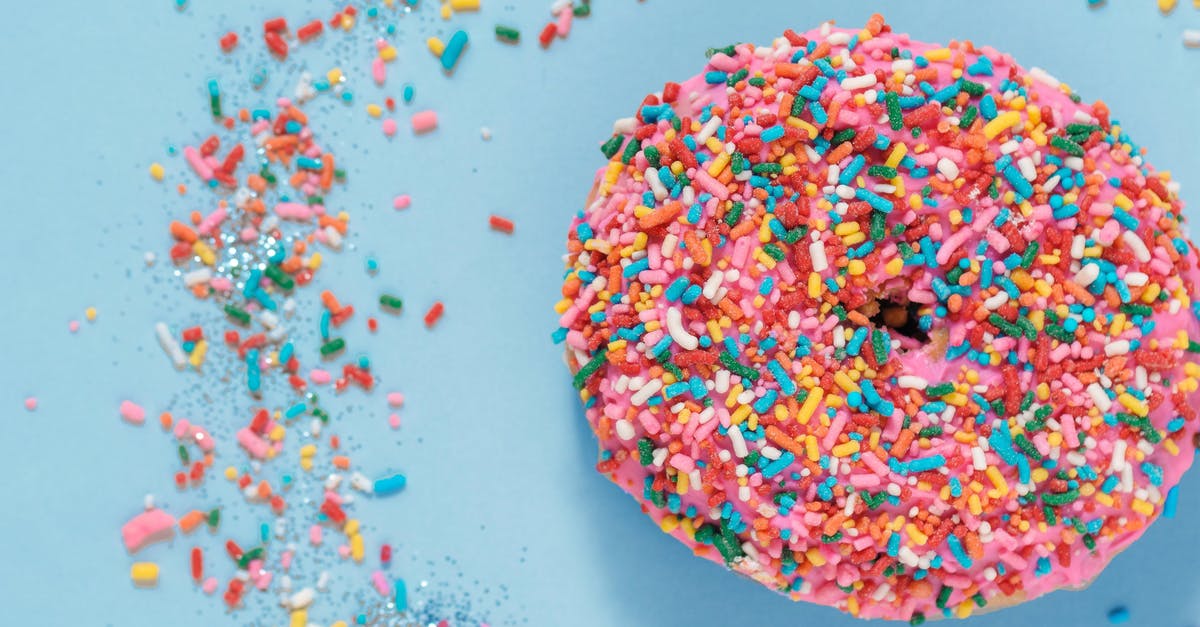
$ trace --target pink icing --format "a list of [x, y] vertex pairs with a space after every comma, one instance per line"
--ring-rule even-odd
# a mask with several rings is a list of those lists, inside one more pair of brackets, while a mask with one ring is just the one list
[[[830, 605], [863, 617], [968, 616], [978, 602], [1004, 597], [1032, 598], [1061, 587], [1084, 585], [1163, 513], [1169, 493], [1192, 462], [1198, 357], [1185, 349], [1200, 327], [1189, 306], [1198, 275], [1196, 251], [1181, 233], [1179, 202], [1168, 179], [1155, 173], [1109, 122], [1106, 106], [1074, 102], [1067, 88], [1041, 70], [1025, 71], [1004, 53], [960, 43], [944, 48], [893, 34], [875, 17], [863, 32], [826, 28], [803, 36], [820, 49], [806, 58], [798, 36], [712, 55], [704, 73], [681, 84], [668, 117], [648, 118], [662, 92], [616, 126], [620, 143], [639, 142], [623, 166], [621, 149], [598, 175], [595, 199], [572, 228], [560, 323], [590, 422], [601, 441], [600, 469], [637, 499], [659, 526], [701, 555], [799, 599]], [[924, 80], [935, 94], [961, 76], [985, 87], [1002, 115], [957, 128], [980, 98], [951, 95], [944, 104], [906, 107], [902, 130], [891, 129], [886, 106], [861, 99], [915, 73], [901, 96], [913, 95]], [[869, 320], [843, 321], [829, 311], [833, 302], [853, 311], [876, 299], [915, 304], [933, 319], [930, 340]], [[887, 230], [849, 275], [846, 253], [869, 239], [835, 232], [832, 217], [849, 223], [861, 187], [882, 199]], [[759, 165], [791, 153], [806, 171], [755, 173], [787, 189], [799, 215], [777, 198], [766, 212], [762, 181], [708, 168], [734, 148]], [[791, 118], [780, 101], [822, 72], [799, 78], [814, 59], [834, 57], [846, 75], [832, 77], [819, 96], [830, 121], [821, 125], [810, 107]], [[857, 148], [831, 164], [804, 133], [815, 126], [826, 140], [847, 127], [889, 138], [891, 145]], [[867, 338], [856, 360], [841, 354], [857, 329], [889, 331], [890, 345], [882, 361]], [[1070, 123], [1097, 126], [1082, 142], [1083, 158], [1070, 169], [1063, 143]], [[1154, 329], [1124, 324], [1118, 282], [1131, 303], [1149, 306]], [[968, 291], [945, 298], [947, 274], [962, 259], [969, 269]], [[891, 181], [876, 172], [900, 141], [909, 155]], [[812, 408], [788, 395], [771, 362], [801, 394], [823, 388], [826, 396]], [[728, 348], [708, 327], [713, 320], [738, 348], [737, 373], [717, 356]], [[1111, 264], [1099, 294], [1087, 290], [1097, 251]], [[980, 273], [988, 265], [1021, 295], [1004, 298], [1003, 284], [981, 289]], [[898, 224], [925, 230], [936, 252], [891, 230]], [[653, 358], [665, 341], [667, 354], [685, 376], [682, 385]], [[790, 243], [762, 224], [773, 220], [786, 231], [802, 224], [810, 230]], [[650, 146], [671, 172], [677, 190], [668, 189], [647, 154]], [[1023, 204], [1012, 197], [1024, 167], [1033, 198]], [[846, 184], [836, 180], [864, 152], [867, 165]], [[932, 260], [899, 265], [901, 243]], [[1070, 194], [1059, 174], [1096, 177]], [[894, 47], [929, 61], [928, 68], [889, 56]], [[1066, 315], [1082, 332], [1067, 331], [1044, 314]], [[871, 381], [883, 404], [871, 402], [855, 378]], [[932, 206], [912, 197], [935, 178]], [[968, 360], [989, 344], [998, 365]], [[679, 118], [692, 146], [679, 142], [670, 119]], [[1052, 205], [1051, 195], [1078, 206], [1076, 215]], [[926, 397], [923, 390], [948, 382], [951, 393]], [[747, 70], [735, 88], [716, 77]], [[725, 221], [735, 202], [746, 207], [740, 220]], [[1037, 115], [1015, 102], [1018, 84]], [[759, 140], [778, 125], [786, 132], [779, 140]], [[977, 399], [1004, 404], [1004, 418]], [[1006, 154], [1014, 172], [995, 172]], [[828, 267], [814, 268], [819, 247]], [[969, 177], [991, 166], [987, 181]], [[999, 195], [986, 192], [994, 173]], [[689, 304], [684, 289], [702, 290]], [[841, 282], [834, 296], [823, 281]], [[783, 258], [767, 257], [770, 242]], [[1032, 241], [1041, 248], [1022, 259]], [[815, 273], [818, 297], [808, 294]]]

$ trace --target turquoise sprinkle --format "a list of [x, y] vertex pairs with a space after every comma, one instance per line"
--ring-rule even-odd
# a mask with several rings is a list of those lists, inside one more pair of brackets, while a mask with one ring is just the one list
[[728, 75], [727, 73], [719, 71], [708, 71], [705, 76], [706, 83], [714, 85], [717, 84], [721, 84], [726, 82]]
[[669, 302], [675, 302], [679, 300], [690, 284], [690, 283], [687, 277], [679, 277], [668, 286], [668, 288], [663, 292]]
[[763, 130], [760, 135], [760, 139], [764, 142], [768, 143], [773, 142], [785, 136], [785, 130], [783, 126], [779, 125], [776, 125]]
[[396, 579], [393, 584], [394, 590], [394, 601], [397, 611], [403, 612], [408, 610], [408, 602], [406, 585], [404, 579]]
[[468, 35], [464, 30], [459, 30], [454, 33], [446, 44], [440, 59], [443, 68], [447, 71], [452, 71], [457, 63], [468, 42]]
[[973, 562], [964, 549], [960, 539], [955, 535], [951, 534], [947, 536], [947, 542], [954, 557], [964, 568], [970, 568]]
[[1123, 226], [1130, 230], [1136, 231], [1140, 225], [1139, 221], [1124, 210], [1118, 207], [1114, 207], [1112, 217]]
[[893, 204], [889, 201], [869, 190], [864, 188], [855, 189], [855, 197], [859, 200], [866, 201], [873, 209], [889, 215], [893, 209]]
[[1163, 518], [1174, 518], [1177, 512], [1178, 496], [1178, 485], [1170, 489], [1167, 494], [1163, 505], [1162, 514]]
[[290, 419], [294, 418], [302, 413], [308, 409], [305, 403], [301, 402], [294, 405], [288, 408], [285, 412], [285, 416]]
[[402, 491], [406, 486], [407, 481], [405, 476], [401, 474], [396, 474], [391, 476], [378, 479], [373, 483], [373, 491], [376, 496], [388, 496]]
[[845, 170], [840, 174], [838, 182], [843, 185], [850, 185], [854, 179], [862, 170], [866, 163], [865, 157], [861, 154], [857, 154], [847, 166]]
[[795, 461], [795, 455], [789, 451], [784, 451], [779, 458], [769, 463], [762, 469], [761, 474], [766, 478], [771, 478], [783, 471]]

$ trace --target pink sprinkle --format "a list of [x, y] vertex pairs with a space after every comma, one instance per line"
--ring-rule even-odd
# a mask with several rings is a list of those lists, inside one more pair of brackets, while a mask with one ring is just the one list
[[571, 29], [573, 18], [573, 10], [569, 4], [560, 10], [556, 24], [556, 33], [559, 38], [566, 38]]
[[38, 406], [38, 398], [31, 396], [24, 399], [24, 407], [29, 411], [35, 411]]
[[371, 69], [373, 78], [377, 85], [383, 85], [386, 79], [386, 68], [384, 60], [381, 58], [377, 57], [372, 61], [372, 65]]
[[119, 411], [122, 418], [128, 422], [135, 425], [142, 425], [145, 420], [145, 409], [129, 400], [125, 400], [120, 403]]
[[350, 546], [343, 544], [338, 547], [337, 551], [340, 557], [344, 559], [350, 556]]
[[391, 586], [389, 582], [382, 571], [377, 570], [372, 573], [371, 578], [372, 583], [378, 593], [382, 596], [390, 596], [391, 592]]
[[285, 571], [289, 570], [293, 559], [293, 552], [289, 550], [285, 550], [281, 555], [280, 562], [281, 568]]
[[214, 577], [208, 577], [204, 582], [202, 586], [203, 592], [208, 595], [212, 595], [217, 589], [219, 584], [218, 580]]
[[401, 424], [401, 420], [398, 414], [393, 413], [389, 417], [388, 422], [390, 427], [394, 430], [400, 428]]
[[318, 546], [322, 543], [323, 535], [322, 528], [318, 525], [311, 525], [309, 532], [309, 539], [311, 544]]
[[69, 322], [68, 326], [70, 333], [74, 333], [78, 331], [80, 327], [80, 323], [76, 319]]
[[393, 207], [397, 210], [407, 209], [411, 204], [411, 197], [407, 194], [403, 194], [395, 197], [393, 201]]
[[404, 397], [402, 393], [398, 392], [389, 392], [387, 395], [387, 402], [389, 406], [398, 408], [402, 406], [404, 402]]
[[329, 372], [321, 369], [312, 369], [309, 374], [309, 378], [314, 384], [321, 385], [328, 384], [331, 380], [331, 376]]
[[395, 120], [391, 118], [388, 118], [382, 121], [382, 130], [386, 137], [392, 137], [396, 133], [397, 129], [397, 124]]
[[432, 110], [426, 110], [414, 114], [411, 121], [414, 133], [419, 134], [423, 134], [434, 130], [438, 125], [438, 117], [436, 112]]

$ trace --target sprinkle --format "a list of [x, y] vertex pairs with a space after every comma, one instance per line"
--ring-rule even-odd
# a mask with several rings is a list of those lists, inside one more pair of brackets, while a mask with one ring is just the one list
[[438, 117], [436, 112], [431, 110], [426, 110], [413, 114], [411, 122], [413, 131], [417, 134], [426, 134], [436, 129], [438, 125]]
[[444, 310], [444, 305], [439, 300], [431, 306], [424, 316], [424, 323], [427, 328], [431, 328], [439, 321], [443, 314]]
[[489, 218], [489, 224], [492, 229], [508, 234], [513, 234], [514, 223], [508, 219], [495, 215], [491, 215]]

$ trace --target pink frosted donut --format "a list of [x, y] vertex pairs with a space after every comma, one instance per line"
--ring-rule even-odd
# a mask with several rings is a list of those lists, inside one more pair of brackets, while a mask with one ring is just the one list
[[1176, 184], [1151, 168], [1102, 103], [1086, 104], [1045, 70], [1020, 68], [1008, 55], [964, 42], [941, 46], [911, 41], [874, 16], [862, 31], [831, 28], [785, 36], [764, 47], [743, 44], [711, 52], [702, 74], [646, 98], [634, 116], [617, 122], [591, 197], [570, 230], [559, 332], [590, 424], [600, 440], [599, 470], [636, 498], [656, 524], [699, 554], [797, 599], [833, 606], [857, 616], [921, 621], [1029, 599], [1056, 589], [1084, 585], [1160, 516], [1173, 516], [1177, 483], [1194, 458], [1200, 327], [1192, 300], [1198, 275], [1196, 250], [1184, 236]]

